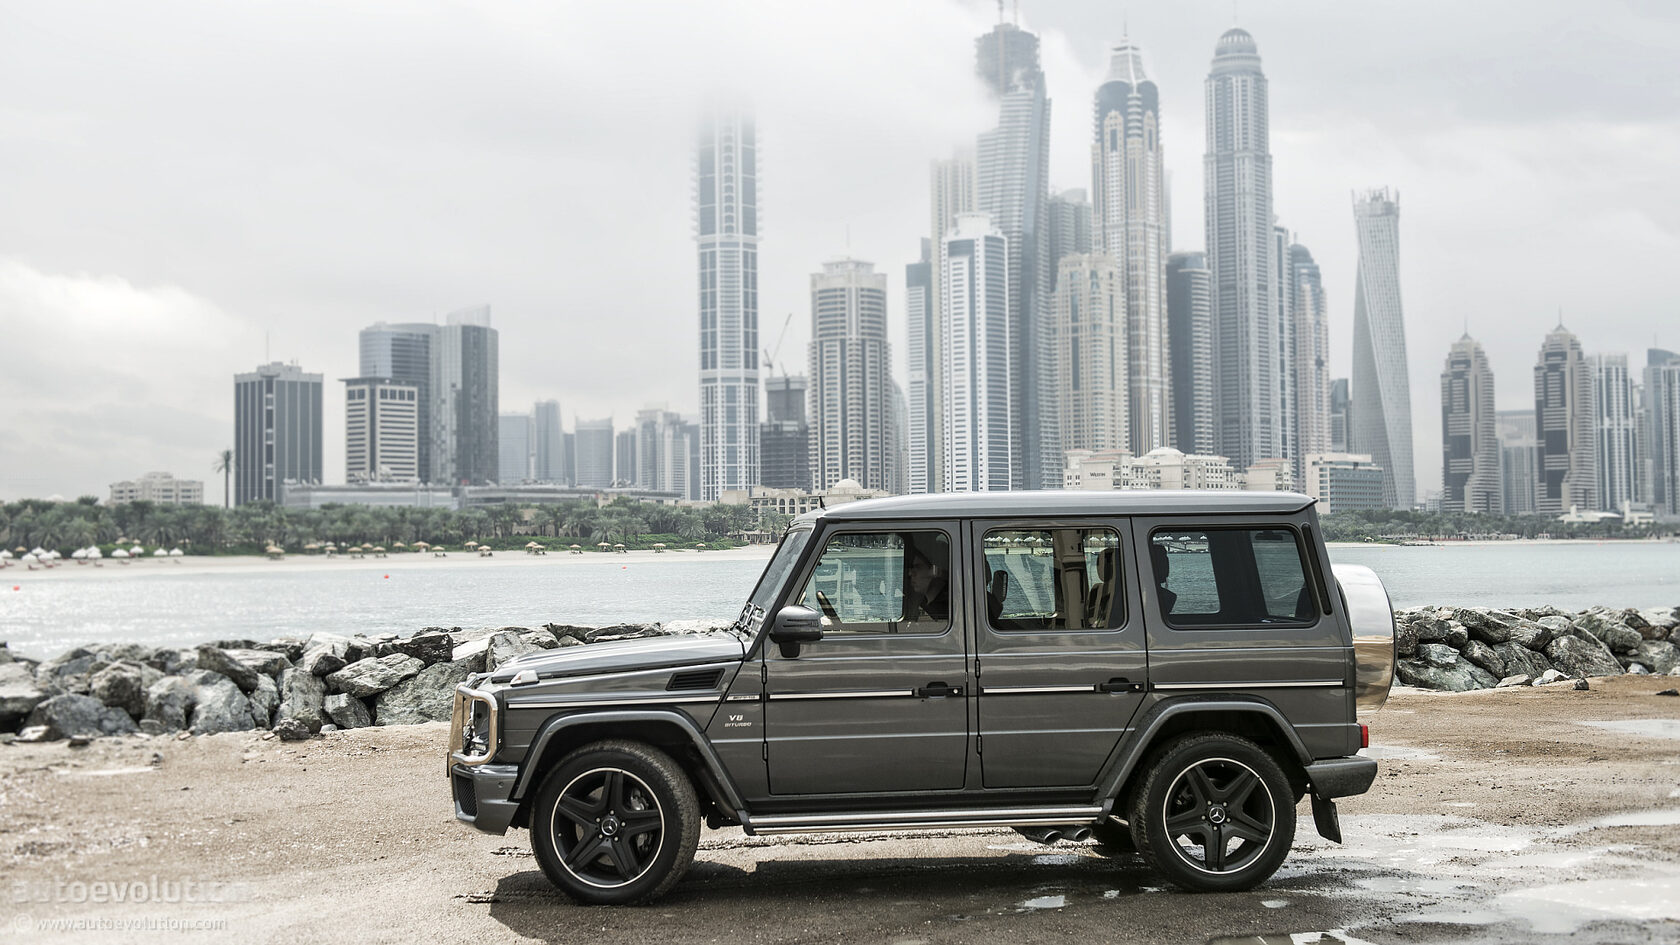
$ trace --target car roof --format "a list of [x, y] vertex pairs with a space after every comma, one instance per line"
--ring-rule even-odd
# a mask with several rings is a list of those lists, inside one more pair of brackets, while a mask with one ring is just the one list
[[795, 522], [834, 521], [860, 521], [926, 518], [1130, 515], [1293, 513], [1312, 505], [1316, 500], [1300, 493], [1226, 490], [1152, 490], [1044, 491], [953, 493], [898, 496], [850, 502], [801, 514]]

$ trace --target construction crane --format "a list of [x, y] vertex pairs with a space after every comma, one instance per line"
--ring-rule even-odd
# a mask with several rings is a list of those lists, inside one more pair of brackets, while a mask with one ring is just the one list
[[[774, 356], [779, 356], [779, 352], [794, 314], [789, 312], [782, 328], [773, 354], [770, 350], [760, 349], [767, 372], [773, 376], [774, 370]], [[785, 367], [782, 373], [785, 378]]]

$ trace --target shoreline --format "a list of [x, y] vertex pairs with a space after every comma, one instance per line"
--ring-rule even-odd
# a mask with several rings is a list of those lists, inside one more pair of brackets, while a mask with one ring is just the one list
[[72, 577], [112, 578], [145, 575], [188, 575], [269, 572], [419, 570], [429, 566], [467, 562], [486, 567], [515, 567], [617, 565], [674, 561], [768, 559], [775, 545], [759, 545], [699, 552], [688, 548], [663, 551], [630, 550], [620, 553], [586, 551], [581, 554], [555, 551], [541, 556], [514, 550], [483, 557], [467, 551], [454, 551], [441, 558], [430, 553], [395, 553], [383, 558], [290, 554], [278, 559], [255, 555], [197, 556], [169, 559], [132, 559], [127, 563], [107, 558], [99, 562], [83, 564], [65, 561], [51, 568], [28, 569], [15, 565], [0, 570], [0, 585], [19, 585], [23, 579], [59, 580]]

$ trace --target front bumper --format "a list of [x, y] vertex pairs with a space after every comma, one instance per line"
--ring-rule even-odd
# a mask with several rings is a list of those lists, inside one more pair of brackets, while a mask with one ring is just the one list
[[1354, 756], [1350, 757], [1319, 760], [1307, 765], [1305, 771], [1315, 797], [1326, 799], [1362, 794], [1369, 790], [1379, 770], [1375, 759]]
[[486, 764], [474, 766], [458, 763], [451, 765], [450, 780], [456, 820], [465, 822], [482, 831], [499, 835], [506, 833], [518, 807], [518, 802], [511, 798], [519, 770], [517, 765]]

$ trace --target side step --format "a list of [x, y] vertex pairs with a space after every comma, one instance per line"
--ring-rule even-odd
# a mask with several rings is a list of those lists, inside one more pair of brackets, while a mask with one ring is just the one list
[[744, 833], [751, 835], [860, 831], [889, 831], [991, 826], [1008, 827], [1059, 826], [1097, 822], [1107, 814], [1104, 806], [1058, 806], [1048, 807], [975, 808], [970, 809], [809, 813], [777, 815], [742, 815], [741, 820]]

